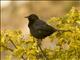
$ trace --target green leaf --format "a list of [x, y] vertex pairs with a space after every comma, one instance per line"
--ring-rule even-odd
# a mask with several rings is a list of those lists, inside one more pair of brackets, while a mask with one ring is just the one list
[[24, 53], [25, 52], [23, 48], [18, 46], [17, 45], [17, 49], [14, 49], [13, 55], [20, 58]]

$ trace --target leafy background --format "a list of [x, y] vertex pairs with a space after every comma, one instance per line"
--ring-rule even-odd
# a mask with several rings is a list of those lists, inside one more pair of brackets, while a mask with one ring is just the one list
[[1, 32], [0, 39], [1, 37], [0, 46], [1, 60], [44, 60], [45, 58], [42, 54], [41, 50], [37, 48], [37, 43], [36, 39], [31, 36], [29, 32], [29, 30], [27, 26], [28, 22], [28, 20], [23, 17], [30, 15], [29, 14], [33, 13], [37, 14], [40, 18], [41, 19], [43, 20], [52, 26], [58, 29], [67, 30], [71, 30], [71, 32], [56, 32], [50, 36], [49, 36], [44, 39], [43, 40], [41, 46], [45, 54], [48, 58], [50, 60], [80, 60], [80, 46], [79, 48], [80, 42], [80, 1], [18, 1], [11, 0], [9, 1], [0, 1], [1, 3]]
[[[45, 40], [47, 39], [54, 43], [50, 46], [53, 46], [48, 48], [43, 48], [43, 52], [45, 53], [49, 60], [80, 60], [80, 12], [77, 12], [79, 11], [74, 8], [76, 7], [74, 7], [68, 12], [70, 13], [68, 13], [62, 17], [54, 17], [50, 19], [47, 23], [49, 23], [58, 28], [59, 29], [66, 30], [70, 30], [72, 31], [64, 32], [56, 32], [44, 39]], [[1, 52], [0, 50], [1, 54], [2, 52], [6, 52], [4, 59], [5, 60], [23, 60], [21, 59], [26, 60], [24, 59], [29, 60], [45, 60], [44, 56], [43, 56], [41, 51], [39, 51], [41, 50], [37, 48], [37, 43], [36, 39], [29, 34], [27, 37], [28, 38], [25, 38], [21, 30], [12, 30], [6, 29], [8, 30], [1, 31]], [[54, 23], [55, 25], [52, 24]]]

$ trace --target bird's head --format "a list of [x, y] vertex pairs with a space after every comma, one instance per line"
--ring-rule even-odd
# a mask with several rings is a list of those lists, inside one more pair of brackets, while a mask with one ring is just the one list
[[29, 22], [33, 22], [39, 19], [39, 18], [36, 14], [32, 14], [24, 18], [28, 18]]

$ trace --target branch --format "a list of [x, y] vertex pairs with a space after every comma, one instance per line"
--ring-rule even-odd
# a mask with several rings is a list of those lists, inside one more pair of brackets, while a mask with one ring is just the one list
[[43, 51], [40, 45], [42, 43], [40, 42], [36, 43], [38, 44], [38, 46], [40, 49], [42, 53], [46, 60], [50, 60], [48, 58]]
[[15, 48], [17, 48], [13, 41], [10, 39], [9, 39], [11, 43], [12, 43]]
[[[16, 45], [14, 43], [11, 39], [9, 39], [12, 44], [13, 44], [16, 49], [17, 49]], [[26, 60], [23, 55], [20, 57], [24, 60]]]
[[8, 46], [1, 45], [2, 47], [6, 48], [6, 49], [11, 51], [12, 53], [13, 51], [14, 50], [7, 47]]

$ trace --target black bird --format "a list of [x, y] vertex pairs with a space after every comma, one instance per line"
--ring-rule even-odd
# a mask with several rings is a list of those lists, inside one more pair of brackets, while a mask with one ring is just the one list
[[46, 60], [50, 60], [48, 58], [43, 51], [40, 45], [42, 40], [43, 39], [48, 36], [49, 36], [56, 31], [58, 31], [56, 29], [50, 26], [44, 22], [45, 21], [40, 20], [38, 16], [34, 14], [32, 14], [24, 18], [28, 18], [29, 22], [28, 26], [33, 37], [37, 38], [37, 40], [38, 38], [37, 43], [42, 53]]
[[40, 20], [38, 16], [34, 14], [32, 14], [24, 18], [28, 18], [29, 22], [28, 26], [32, 35], [33, 36], [38, 39], [43, 39], [48, 36], [49, 36], [53, 33], [57, 31], [58, 31], [58, 30], [45, 23], [44, 21]]
[[43, 51], [40, 45], [40, 44], [42, 40], [43, 39], [48, 36], [49, 36], [53, 33], [57, 31], [63, 31], [64, 32], [68, 30], [60, 30], [56, 29], [44, 22], [45, 21], [40, 20], [38, 16], [34, 14], [32, 14], [24, 18], [28, 18], [29, 22], [28, 26], [33, 37], [37, 38], [38, 39], [37, 43], [38, 41], [38, 45], [43, 54], [43, 56], [47, 59], [45, 60], [50, 60], [48, 58]]

